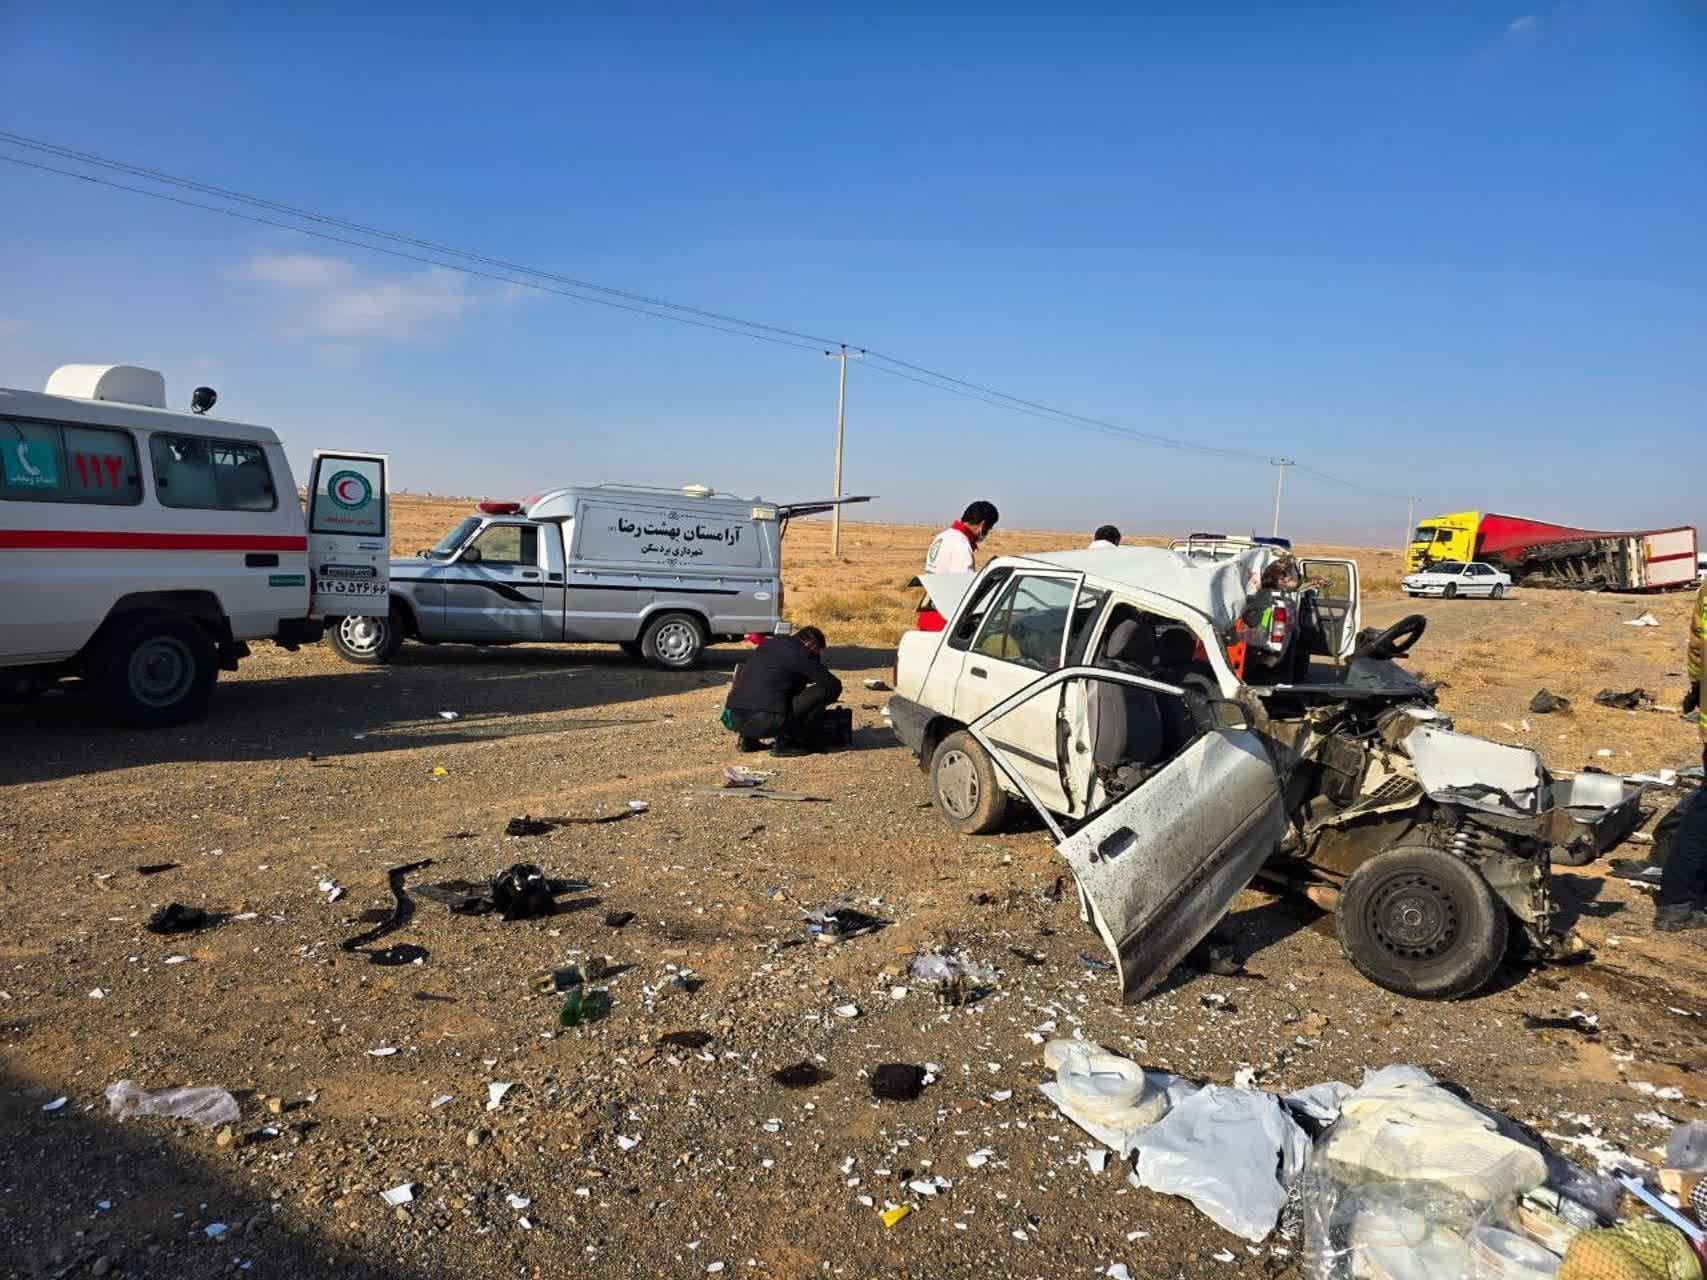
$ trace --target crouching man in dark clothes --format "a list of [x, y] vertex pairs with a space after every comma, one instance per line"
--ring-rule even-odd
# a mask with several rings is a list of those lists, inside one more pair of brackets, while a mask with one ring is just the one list
[[805, 627], [792, 636], [771, 636], [740, 668], [727, 698], [722, 723], [740, 736], [740, 751], [759, 751], [765, 739], [774, 739], [773, 756], [808, 755], [820, 749], [819, 722], [825, 709], [840, 697], [843, 685], [821, 662], [826, 637], [816, 627]]

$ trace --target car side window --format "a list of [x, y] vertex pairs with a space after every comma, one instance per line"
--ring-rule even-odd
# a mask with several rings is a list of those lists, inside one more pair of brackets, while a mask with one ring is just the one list
[[479, 563], [486, 565], [518, 566], [533, 567], [537, 566], [537, 527], [530, 525], [497, 524], [490, 526], [471, 544], [479, 550]]
[[1065, 665], [1077, 665], [1084, 661], [1087, 646], [1090, 636], [1094, 633], [1096, 622], [1108, 597], [1108, 592], [1082, 585], [1073, 607], [1073, 616], [1069, 630]]
[[238, 511], [271, 511], [277, 508], [277, 498], [264, 452], [256, 445], [243, 442], [155, 433], [148, 440], [158, 501], [165, 507]]
[[137, 449], [133, 437], [125, 431], [0, 419], [0, 499], [133, 506], [141, 501], [141, 483]]
[[970, 647], [972, 640], [1002, 585], [1011, 577], [1011, 568], [992, 569], [975, 588], [975, 593], [965, 605], [948, 638], [949, 647], [964, 651]]
[[1013, 578], [992, 609], [974, 645], [974, 651], [988, 658], [1015, 663], [1044, 672], [1058, 668], [1077, 582], [1073, 579], [1021, 573]]

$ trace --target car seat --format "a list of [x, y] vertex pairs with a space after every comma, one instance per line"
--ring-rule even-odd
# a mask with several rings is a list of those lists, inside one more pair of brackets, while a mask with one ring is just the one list
[[[1093, 722], [1093, 763], [1111, 791], [1131, 789], [1146, 776], [1149, 769], [1166, 757], [1165, 729], [1157, 695], [1152, 690], [1097, 680], [1091, 700]], [[1154, 625], [1129, 617], [1110, 628], [1098, 666], [1131, 674], [1149, 675], [1155, 659], [1156, 639]], [[1114, 782], [1116, 775], [1124, 785]]]
[[[1219, 691], [1212, 678], [1211, 669], [1196, 660], [1197, 642], [1195, 635], [1186, 627], [1173, 627], [1160, 632], [1157, 643], [1158, 664], [1153, 674], [1157, 679], [1208, 697], [1219, 696]], [[1163, 695], [1158, 698], [1163, 722], [1166, 756], [1170, 758], [1195, 739], [1200, 730], [1184, 698]]]

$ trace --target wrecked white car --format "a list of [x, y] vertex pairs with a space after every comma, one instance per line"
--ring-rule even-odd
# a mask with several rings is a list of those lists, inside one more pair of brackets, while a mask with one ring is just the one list
[[1037, 810], [1078, 881], [1083, 915], [1113, 953], [1127, 998], [1144, 996], [1215, 926], [1234, 897], [1258, 874], [1337, 902], [1338, 934], [1347, 957], [1370, 980], [1408, 996], [1450, 998], [1485, 986], [1511, 946], [1526, 944], [1544, 957], [1563, 958], [1579, 945], [1555, 932], [1549, 858], [1554, 847], [1610, 846], [1636, 822], [1639, 787], [1602, 775], [1553, 778], [1535, 753], [1455, 733], [1427, 687], [1394, 661], [1419, 640], [1427, 623], [1415, 615], [1378, 634], [1361, 633], [1355, 563], [1301, 560], [1304, 578], [1341, 585], [1308, 602], [1298, 621], [1301, 656], [1288, 683], [1248, 657], [1248, 610], [1277, 551], [1261, 546], [1224, 562], [1191, 561], [1170, 551], [1140, 547], [998, 559], [977, 575], [931, 575], [924, 584], [950, 624], [940, 633], [909, 632], [900, 643], [890, 718], [896, 732], [930, 771], [936, 807], [954, 828], [971, 834], [996, 830], [1015, 798]]

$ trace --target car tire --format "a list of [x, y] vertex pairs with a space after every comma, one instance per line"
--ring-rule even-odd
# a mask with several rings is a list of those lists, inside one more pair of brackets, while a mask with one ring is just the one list
[[1442, 598], [1451, 600], [1457, 597], [1457, 585], [1454, 583], [1447, 583], [1442, 590]]
[[193, 619], [179, 615], [163, 614], [146, 616], [120, 625], [102, 644], [89, 673], [102, 705], [119, 723], [136, 728], [157, 728], [183, 723], [198, 717], [205, 711], [217, 678], [218, 665], [215, 644], [205, 628]]
[[1337, 908], [1336, 929], [1343, 952], [1362, 975], [1385, 989], [1414, 998], [1451, 999], [1471, 995], [1489, 982], [1505, 953], [1510, 929], [1506, 911], [1478, 871], [1444, 851], [1420, 846], [1401, 846], [1383, 851], [1361, 865], [1347, 879]]
[[1499, 600], [1504, 598], [1506, 589], [1503, 584], [1495, 584], [1490, 593], [1490, 599]]
[[333, 648], [343, 659], [357, 665], [377, 665], [389, 662], [403, 644], [403, 619], [399, 610], [393, 606], [385, 617], [366, 615], [352, 615], [340, 618], [328, 629], [328, 637]]
[[985, 750], [969, 732], [961, 730], [948, 735], [937, 747], [932, 757], [930, 771], [933, 803], [949, 825], [961, 834], [978, 835], [993, 833], [1002, 826], [1007, 816], [1008, 794], [1001, 788], [995, 765]]
[[643, 631], [640, 643], [643, 658], [651, 665], [663, 670], [680, 671], [693, 669], [700, 664], [706, 644], [706, 631], [699, 619], [692, 614], [674, 612], [658, 615], [649, 621]]

